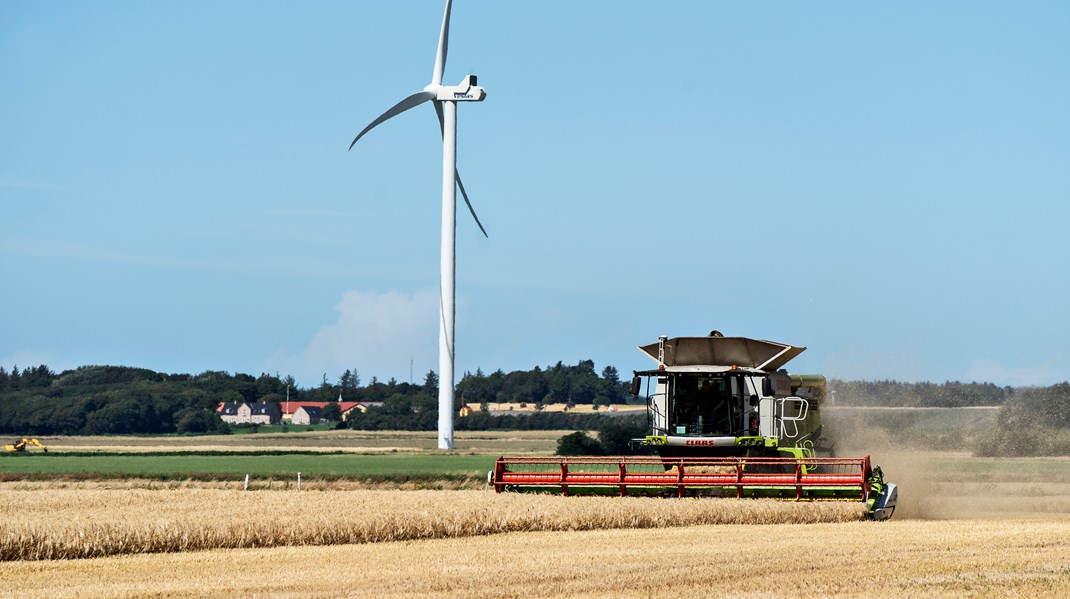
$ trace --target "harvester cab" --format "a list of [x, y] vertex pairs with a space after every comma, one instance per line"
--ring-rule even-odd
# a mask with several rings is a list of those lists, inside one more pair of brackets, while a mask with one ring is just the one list
[[655, 449], [658, 455], [609, 457], [523, 456], [498, 458], [491, 479], [496, 491], [555, 492], [565, 495], [592, 494], [758, 498], [800, 501], [861, 501], [868, 519], [883, 520], [891, 517], [897, 502], [897, 485], [884, 481], [881, 469], [871, 465], [869, 456], [858, 458], [830, 457], [831, 446], [822, 435], [820, 409], [827, 383], [822, 375], [790, 375], [781, 368], [806, 348], [740, 337], [725, 337], [715, 331], [706, 337], [660, 337], [658, 342], [638, 348], [658, 363], [655, 369], [635, 372], [631, 387], [632, 395], [647, 397], [648, 435], [633, 442]]
[[[780, 367], [806, 349], [768, 341], [713, 335], [707, 337], [660, 338], [659, 342], [638, 348], [657, 362], [657, 369], [635, 372], [631, 393], [646, 396], [649, 433], [645, 438], [635, 440], [638, 444], [655, 447], [661, 456], [815, 457], [831, 453], [831, 445], [821, 436], [820, 405], [826, 389], [826, 379], [820, 375], [789, 375]], [[645, 378], [646, 392], [642, 392]]]

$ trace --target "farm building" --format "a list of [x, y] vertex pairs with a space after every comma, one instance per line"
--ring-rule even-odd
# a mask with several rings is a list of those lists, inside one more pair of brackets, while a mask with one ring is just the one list
[[315, 408], [315, 423], [319, 422], [322, 410], [329, 404], [337, 404], [344, 422], [355, 411], [364, 412], [369, 407], [381, 406], [383, 402], [359, 402], [353, 401], [327, 402], [292, 401], [279, 403], [269, 402], [220, 402], [216, 410], [223, 422], [234, 424], [254, 423], [259, 424], [276, 424], [282, 422], [291, 422], [295, 424], [307, 424], [303, 421], [311, 415], [307, 411], [300, 416], [296, 415], [301, 408]]
[[299, 407], [292, 415], [291, 422], [296, 425], [301, 425], [320, 424], [323, 408], [317, 406], [309, 405], [305, 405]]
[[217, 413], [224, 422], [233, 423], [237, 423], [237, 411], [241, 404], [238, 402], [222, 402], [217, 407]]
[[267, 402], [223, 402], [217, 408], [217, 412], [223, 421], [232, 424], [244, 424], [248, 423], [259, 424], [275, 424], [281, 422], [281, 412], [277, 403]]
[[347, 420], [350, 413], [356, 409], [363, 411], [360, 407], [362, 402], [349, 401], [333, 402], [327, 402], [291, 401], [280, 403], [283, 421], [298, 424], [294, 419], [297, 411], [303, 407], [315, 407], [321, 410], [329, 404], [336, 403], [339, 407], [343, 421]]

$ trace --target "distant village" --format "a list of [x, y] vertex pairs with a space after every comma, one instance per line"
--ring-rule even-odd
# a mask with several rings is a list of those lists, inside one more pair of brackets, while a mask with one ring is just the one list
[[[362, 413], [373, 407], [381, 407], [384, 402], [372, 401], [344, 401], [340, 400], [331, 402], [319, 401], [253, 402], [222, 402], [217, 405], [216, 411], [221, 420], [229, 424], [257, 424], [270, 425], [279, 424], [310, 425], [328, 422], [345, 421], [355, 412]], [[477, 411], [485, 411], [497, 415], [512, 413], [528, 413], [536, 411], [590, 413], [598, 411], [598, 406], [570, 406], [566, 404], [551, 404], [536, 407], [523, 404], [488, 403], [481, 406], [464, 403], [457, 414], [463, 418]], [[646, 408], [642, 405], [610, 405], [606, 412], [639, 412]], [[329, 417], [336, 414], [333, 410], [326, 414], [327, 407], [333, 405], [338, 407], [337, 418]]]
[[339, 401], [335, 402], [313, 401], [288, 401], [279, 403], [273, 402], [220, 402], [216, 409], [220, 419], [229, 424], [263, 424], [267, 425], [284, 423], [299, 425], [319, 424], [332, 419], [324, 419], [324, 412], [328, 405], [337, 405], [340, 420], [346, 421], [354, 411], [364, 412], [370, 407], [382, 406], [384, 402]]

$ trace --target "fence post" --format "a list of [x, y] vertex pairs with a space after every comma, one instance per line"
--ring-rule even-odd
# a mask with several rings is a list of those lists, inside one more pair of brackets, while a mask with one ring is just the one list
[[248, 490], [250, 476], [246, 473], [244, 481], [244, 486], [243, 490], [246, 491]]
[[299, 471], [297, 474], [297, 490], [300, 491], [301, 489], [301, 474]]

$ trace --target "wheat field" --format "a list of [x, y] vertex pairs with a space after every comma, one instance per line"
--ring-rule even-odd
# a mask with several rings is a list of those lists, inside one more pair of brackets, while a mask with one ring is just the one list
[[196, 551], [221, 548], [247, 548], [368, 543], [480, 536], [510, 532], [559, 531], [727, 524], [809, 523], [857, 520], [864, 516], [861, 503], [805, 503], [716, 499], [690, 500], [503, 494], [475, 491], [340, 490], [318, 491], [271, 490], [251, 491], [204, 488], [140, 489], [136, 488], [39, 488], [9, 485], [0, 504], [0, 561], [87, 558], [124, 554]]
[[[304, 491], [273, 489], [244, 491], [199, 483], [53, 482], [0, 484], [0, 597], [460, 597], [730, 597], [897, 596], [911, 597], [1070, 596], [1070, 522], [1063, 514], [1018, 512], [977, 520], [922, 520], [899, 518], [884, 523], [862, 522], [860, 504], [757, 501], [538, 496], [462, 490], [452, 491], [361, 490], [338, 487]], [[1061, 492], [1031, 498], [1062, 501]]]
[[984, 460], [962, 455], [913, 453], [878, 457], [904, 492], [895, 519], [883, 523], [861, 522], [859, 504], [502, 495], [470, 489], [431, 491], [364, 489], [356, 481], [308, 481], [303, 491], [266, 484], [244, 492], [234, 485], [201, 481], [73, 480], [1, 482], [0, 492], [0, 597], [531, 597], [739, 597], [890, 596], [919, 597], [1070, 596], [1070, 458]]

